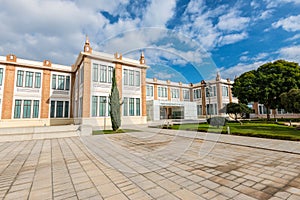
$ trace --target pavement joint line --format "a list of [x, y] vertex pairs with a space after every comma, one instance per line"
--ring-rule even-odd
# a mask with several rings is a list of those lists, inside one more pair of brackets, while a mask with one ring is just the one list
[[[6, 191], [4, 195], [4, 199], [8, 194], [9, 192], [12, 187], [13, 183], [16, 181], [17, 177], [17, 176], [24, 165], [28, 158], [31, 153], [32, 149], [35, 145], [37, 143], [34, 143], [31, 148], [29, 152], [28, 150], [28, 154], [27, 156], [24, 160], [18, 171], [17, 170], [16, 174], [13, 178], [13, 180], [11, 180], [9, 187]], [[23, 146], [23, 148], [20, 148], [20, 149], [16, 155], [15, 153], [14, 159], [12, 159], [8, 166], [4, 169], [4, 173], [6, 169], [8, 169], [11, 164], [15, 161], [19, 154], [23, 149], [24, 148], [30, 145], [31, 145], [29, 141], [27, 141]], [[22, 141], [21, 144], [23, 143]]]
[[[75, 187], [74, 188], [74, 183], [71, 177], [71, 174], [68, 166], [67, 163], [65, 155], [63, 152], [62, 147], [61, 149], [61, 144], [59, 139], [56, 139], [57, 145], [59, 148], [59, 150], [61, 154], [64, 164], [64, 165], [69, 176], [69, 179], [71, 183], [73, 191], [74, 191], [76, 199], [77, 198], [78, 200], [78, 198]], [[53, 184], [52, 184], [53, 186], [53, 191], [54, 193], [54, 181], [52, 182]]]
[[[71, 141], [75, 144], [77, 148], [81, 150], [83, 154], [92, 161], [95, 166], [102, 172], [105, 174], [105, 175], [112, 183], [116, 187], [123, 193], [119, 187], [115, 184], [113, 180], [104, 173], [103, 170], [100, 169], [96, 163], [95, 163], [93, 159], [94, 159], [98, 160], [98, 162], [102, 163], [92, 154], [90, 154], [93, 158], [92, 160], [89, 155], [86, 152], [82, 151], [82, 148], [79, 146], [84, 146], [86, 150], [87, 150], [87, 147], [84, 145], [83, 144], [82, 142], [82, 140], [80, 145], [76, 142], [72, 139], [74, 138], [70, 138]], [[99, 195], [103, 198], [104, 198], [101, 193], [97, 188], [94, 182], [90, 177], [84, 168], [82, 167], [89, 179], [93, 185], [96, 189]], [[80, 164], [82, 166], [81, 162], [78, 161]], [[89, 150], [88, 153], [90, 153]], [[69, 143], [68, 144], [69, 146]], [[73, 153], [73, 150], [72, 151]]]
[[[78, 159], [77, 155], [74, 153], [74, 149], [70, 147], [70, 141], [68, 140], [70, 140], [77, 146], [76, 142], [75, 144], [74, 141], [72, 139], [65, 139], [64, 137], [64, 140], [66, 144], [71, 151], [73, 155], [76, 158], [77, 164], [78, 162], [81, 168], [84, 172], [87, 177], [88, 177], [89, 181], [93, 184], [94, 188], [98, 188], [96, 186], [90, 177], [87, 173], [82, 164]], [[72, 177], [73, 176], [70, 176], [71, 178], [75, 193], [76, 193], [76, 197], [79, 198], [77, 193], [75, 187]], [[99, 195], [102, 197], [102, 196], [99, 190], [97, 189], [96, 189]]]

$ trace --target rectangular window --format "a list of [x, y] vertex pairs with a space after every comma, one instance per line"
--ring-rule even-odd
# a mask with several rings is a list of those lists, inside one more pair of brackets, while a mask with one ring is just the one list
[[171, 90], [172, 98], [179, 98], [179, 89], [176, 89], [172, 88]]
[[41, 73], [40, 72], [36, 72], [35, 75], [35, 88], [40, 88], [41, 86]]
[[107, 104], [106, 96], [100, 96], [100, 100], [99, 111], [99, 116], [106, 116], [106, 102]]
[[212, 114], [212, 104], [207, 104], [206, 107], [207, 114], [210, 115]]
[[80, 70], [80, 83], [81, 85], [84, 81], [84, 67], [82, 66]]
[[135, 71], [135, 86], [140, 86], [140, 72], [139, 71]]
[[152, 97], [153, 95], [153, 86], [149, 85], [147, 85], [146, 90], [146, 95]]
[[218, 113], [217, 104], [214, 104], [214, 115], [217, 115]]
[[33, 101], [29, 100], [24, 100], [23, 111], [23, 118], [30, 118], [31, 116], [31, 102]]
[[215, 96], [216, 96], [216, 86], [213, 86], [212, 89], [212, 95]]
[[129, 114], [130, 116], [134, 116], [134, 98], [129, 98]]
[[140, 116], [140, 98], [136, 98], [136, 116]]
[[70, 88], [70, 76], [66, 76], [66, 88], [64, 89], [69, 90]]
[[202, 115], [202, 105], [197, 105], [197, 113], [198, 117], [200, 115]]
[[23, 87], [23, 83], [24, 71], [20, 70], [18, 70], [17, 73], [17, 87]]
[[189, 90], [183, 90], [183, 99], [186, 100], [190, 100], [190, 94]]
[[93, 64], [93, 80], [94, 82], [98, 82], [98, 65], [97, 64]]
[[52, 89], [56, 89], [56, 76], [54, 73], [52, 76]]
[[167, 88], [165, 87], [158, 87], [158, 96], [161, 97], [167, 97], [168, 96], [167, 93]]
[[39, 114], [39, 100], [34, 100], [33, 103], [33, 111], [32, 118], [38, 118]]
[[64, 113], [64, 117], [67, 118], [69, 117], [69, 101], [65, 101], [65, 106]]
[[206, 97], [210, 97], [211, 95], [211, 87], [207, 88], [206, 89]]
[[14, 118], [20, 118], [21, 116], [21, 105], [22, 101], [20, 100], [15, 100], [14, 116]]
[[194, 90], [194, 99], [197, 99], [201, 98], [201, 89], [198, 89]]
[[123, 116], [128, 116], [128, 98], [126, 97], [124, 97], [123, 106]]
[[107, 66], [104, 65], [100, 65], [100, 82], [107, 82]]
[[129, 70], [129, 85], [132, 86], [134, 85], [134, 71], [133, 70]]
[[112, 66], [108, 66], [108, 73], [107, 82], [110, 83], [112, 82], [113, 72], [113, 67]]
[[124, 85], [128, 85], [128, 70], [126, 69], [125, 68], [123, 72], [124, 74], [124, 78], [123, 76], [124, 80]]
[[64, 90], [65, 78], [66, 77], [62, 75], [58, 75], [58, 88], [56, 89], [60, 90]]
[[229, 96], [228, 93], [228, 87], [226, 86], [222, 86], [222, 96]]
[[2, 86], [3, 76], [3, 68], [0, 68], [0, 86]]
[[162, 97], [162, 88], [160, 87], [158, 87], [158, 97]]
[[63, 101], [57, 101], [56, 110], [56, 118], [62, 118], [63, 116]]
[[96, 117], [97, 116], [98, 104], [98, 97], [96, 96], [92, 96], [92, 117]]
[[51, 108], [50, 113], [50, 117], [53, 118], [55, 117], [55, 101], [51, 101], [51, 103], [50, 110]]
[[28, 72], [26, 72], [25, 83], [25, 87], [32, 87], [33, 85], [33, 72], [26, 71]]

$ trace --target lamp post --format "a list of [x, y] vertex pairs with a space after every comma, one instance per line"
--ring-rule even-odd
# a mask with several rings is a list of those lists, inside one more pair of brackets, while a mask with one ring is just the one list
[[210, 117], [211, 119], [211, 109], [212, 111], [211, 106], [211, 98], [210, 100], [211, 94], [211, 87], [210, 83], [207, 83], [208, 88], [207, 92], [208, 90], [208, 98], [209, 102], [208, 106], [209, 104], [208, 109]]
[[106, 96], [104, 100], [103, 99], [104, 107], [104, 131], [106, 128], [106, 115], [107, 117], [106, 112], [106, 102], [107, 104]]

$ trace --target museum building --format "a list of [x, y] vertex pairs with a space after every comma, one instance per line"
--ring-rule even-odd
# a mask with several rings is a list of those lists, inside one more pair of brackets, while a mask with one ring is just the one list
[[149, 67], [146, 63], [143, 52], [138, 60], [124, 58], [120, 53], [110, 54], [94, 51], [87, 37], [83, 52], [80, 52], [74, 64], [70, 66], [55, 64], [48, 60], [41, 62], [21, 59], [12, 54], [5, 56], [0, 56], [0, 127], [43, 126], [74, 124], [85, 124], [100, 128], [110, 127], [110, 121], [109, 112], [110, 108], [109, 101], [113, 71], [115, 69], [117, 85], [120, 94], [122, 125], [135, 124], [144, 124], [148, 121], [153, 121], [167, 119], [193, 119], [204, 118], [214, 115], [223, 115], [218, 111], [229, 102], [238, 102], [237, 98], [232, 96], [231, 89], [233, 82], [228, 79], [221, 79], [220, 74], [216, 76], [215, 80], [205, 81], [195, 84], [178, 83], [167, 81], [146, 78], [146, 71]]

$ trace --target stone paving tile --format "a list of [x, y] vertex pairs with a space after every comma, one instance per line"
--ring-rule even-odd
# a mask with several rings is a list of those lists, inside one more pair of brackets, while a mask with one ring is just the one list
[[[105, 136], [94, 136], [90, 138], [91, 146], [99, 151], [90, 152], [78, 137], [67, 138], [0, 143], [0, 199], [41, 199], [244, 199], [300, 199], [300, 155], [250, 147], [255, 145], [244, 146], [221, 143], [216, 143], [207, 156], [203, 157], [199, 153], [203, 140], [193, 140], [190, 146], [182, 155], [172, 162], [168, 162], [169, 158], [176, 157], [172, 154], [189, 138], [182, 138], [176, 140], [176, 145], [163, 154], [156, 154], [161, 161], [151, 158], [153, 162], [147, 161], [143, 156], [160, 149], [166, 141], [171, 141], [174, 136], [166, 135], [158, 135], [153, 139], [145, 137], [148, 133], [142, 132], [135, 135], [122, 134]], [[118, 149], [111, 145], [100, 146], [109, 140], [117, 145], [122, 145], [123, 150]], [[272, 140], [259, 140], [261, 145], [266, 141], [273, 149], [281, 143], [275, 142], [272, 147]], [[162, 161], [170, 163], [160, 167]], [[145, 139], [136, 136], [142, 133]], [[115, 168], [110, 165], [121, 165]], [[225, 137], [228, 143], [230, 137]], [[281, 150], [286, 147], [280, 146]], [[243, 140], [243, 145], [247, 144]]]

